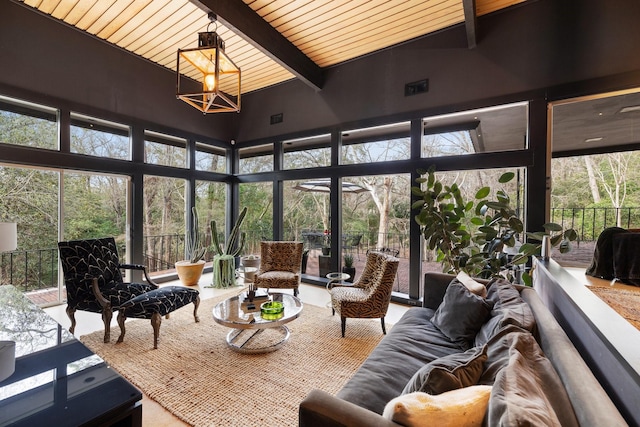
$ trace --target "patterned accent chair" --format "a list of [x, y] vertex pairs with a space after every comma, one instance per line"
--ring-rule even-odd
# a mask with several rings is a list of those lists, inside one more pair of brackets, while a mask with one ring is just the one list
[[293, 289], [294, 296], [298, 296], [298, 290], [301, 279], [301, 272], [303, 248], [303, 242], [285, 241], [261, 241], [261, 263], [260, 270], [256, 273], [254, 281], [254, 286], [268, 289], [277, 288]]
[[165, 286], [137, 296], [119, 306], [119, 310], [117, 320], [120, 327], [121, 333], [117, 341], [119, 343], [123, 342], [126, 331], [125, 326], [125, 320], [128, 318], [135, 318], [150, 319], [154, 334], [154, 349], [157, 349], [162, 315], [169, 319], [169, 313], [190, 303], [194, 303], [194, 309], [193, 313], [195, 322], [199, 322], [199, 318], [197, 312], [200, 301], [199, 292], [200, 291], [182, 286]]
[[[120, 264], [114, 237], [107, 238], [59, 242], [58, 246], [64, 277], [67, 295], [67, 305], [66, 312], [71, 321], [69, 331], [73, 333], [76, 325], [75, 311], [80, 310], [101, 313], [105, 328], [104, 343], [110, 342], [110, 324], [114, 310], [127, 301], [137, 296], [157, 288], [156, 284], [148, 277], [145, 267], [141, 265], [125, 264]], [[121, 269], [142, 270], [148, 283], [125, 283], [121, 273]]]
[[379, 252], [370, 251], [367, 255], [367, 261], [363, 272], [359, 280], [352, 285], [342, 284], [335, 284], [330, 288], [332, 309], [333, 315], [337, 311], [341, 317], [342, 338], [345, 336], [346, 318], [380, 318], [383, 334], [387, 334], [384, 319], [386, 315], [391, 298], [391, 294], [399, 263], [398, 258]]

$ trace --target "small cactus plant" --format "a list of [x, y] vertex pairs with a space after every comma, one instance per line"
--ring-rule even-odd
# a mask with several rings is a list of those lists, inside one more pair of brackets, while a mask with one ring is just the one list
[[189, 260], [192, 263], [196, 263], [204, 257], [207, 249], [206, 247], [201, 246], [201, 239], [199, 229], [199, 225], [198, 214], [196, 208], [192, 206], [192, 225], [191, 229], [185, 236], [185, 260]]

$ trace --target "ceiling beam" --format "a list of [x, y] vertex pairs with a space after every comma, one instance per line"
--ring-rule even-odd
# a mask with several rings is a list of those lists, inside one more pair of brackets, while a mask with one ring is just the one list
[[234, 32], [310, 86], [316, 90], [322, 89], [324, 82], [323, 70], [318, 66], [292, 43], [282, 35], [241, 0], [190, 0], [204, 11], [215, 13], [220, 21]]
[[468, 48], [471, 49], [475, 48], [477, 45], [477, 27], [476, 4], [476, 0], [463, 0], [463, 7], [465, 19], [465, 24], [468, 44]]

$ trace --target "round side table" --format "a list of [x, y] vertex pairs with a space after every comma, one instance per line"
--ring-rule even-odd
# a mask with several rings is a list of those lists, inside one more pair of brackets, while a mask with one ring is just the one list
[[[326, 278], [329, 279], [326, 286], [327, 291], [331, 294], [331, 290], [334, 284], [344, 280], [350, 279], [350, 275], [345, 273], [339, 272], [338, 272], [327, 273]], [[332, 305], [331, 300], [326, 304], [327, 308], [332, 308]]]

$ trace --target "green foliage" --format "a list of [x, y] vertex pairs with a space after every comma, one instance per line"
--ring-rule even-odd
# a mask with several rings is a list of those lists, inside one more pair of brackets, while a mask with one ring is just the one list
[[194, 206], [192, 209], [192, 226], [185, 236], [185, 259], [189, 259], [191, 263], [196, 263], [202, 259], [206, 252], [207, 248], [202, 246], [201, 241], [201, 235], [199, 229], [199, 220], [197, 210]]
[[[443, 263], [443, 271], [456, 274], [462, 270], [472, 276], [488, 278], [505, 272], [512, 267], [526, 263], [531, 255], [540, 254], [541, 243], [526, 243], [522, 245], [516, 255], [508, 256], [503, 250], [507, 247], [515, 247], [518, 238], [524, 231], [524, 224], [510, 204], [510, 198], [506, 191], [499, 189], [495, 191], [495, 200], [487, 199], [492, 192], [489, 186], [482, 187], [477, 191], [473, 200], [465, 200], [457, 184], [445, 185], [436, 178], [435, 168], [431, 167], [427, 172], [419, 171], [422, 176], [415, 180], [420, 186], [412, 186], [412, 194], [419, 199], [411, 206], [417, 213], [414, 218], [420, 227], [428, 248], [437, 251], [437, 260]], [[529, 240], [540, 242], [545, 234], [551, 236], [551, 245], [559, 247], [560, 252], [566, 252], [571, 249], [569, 242], [577, 239], [577, 233], [572, 229], [564, 231], [560, 225], [551, 223], [543, 225], [545, 231], [526, 233]], [[499, 177], [498, 182], [502, 184], [510, 182], [516, 176], [510, 171]]]
[[344, 258], [344, 266], [348, 268], [353, 268], [354, 258], [352, 254], [345, 254], [343, 258]]

